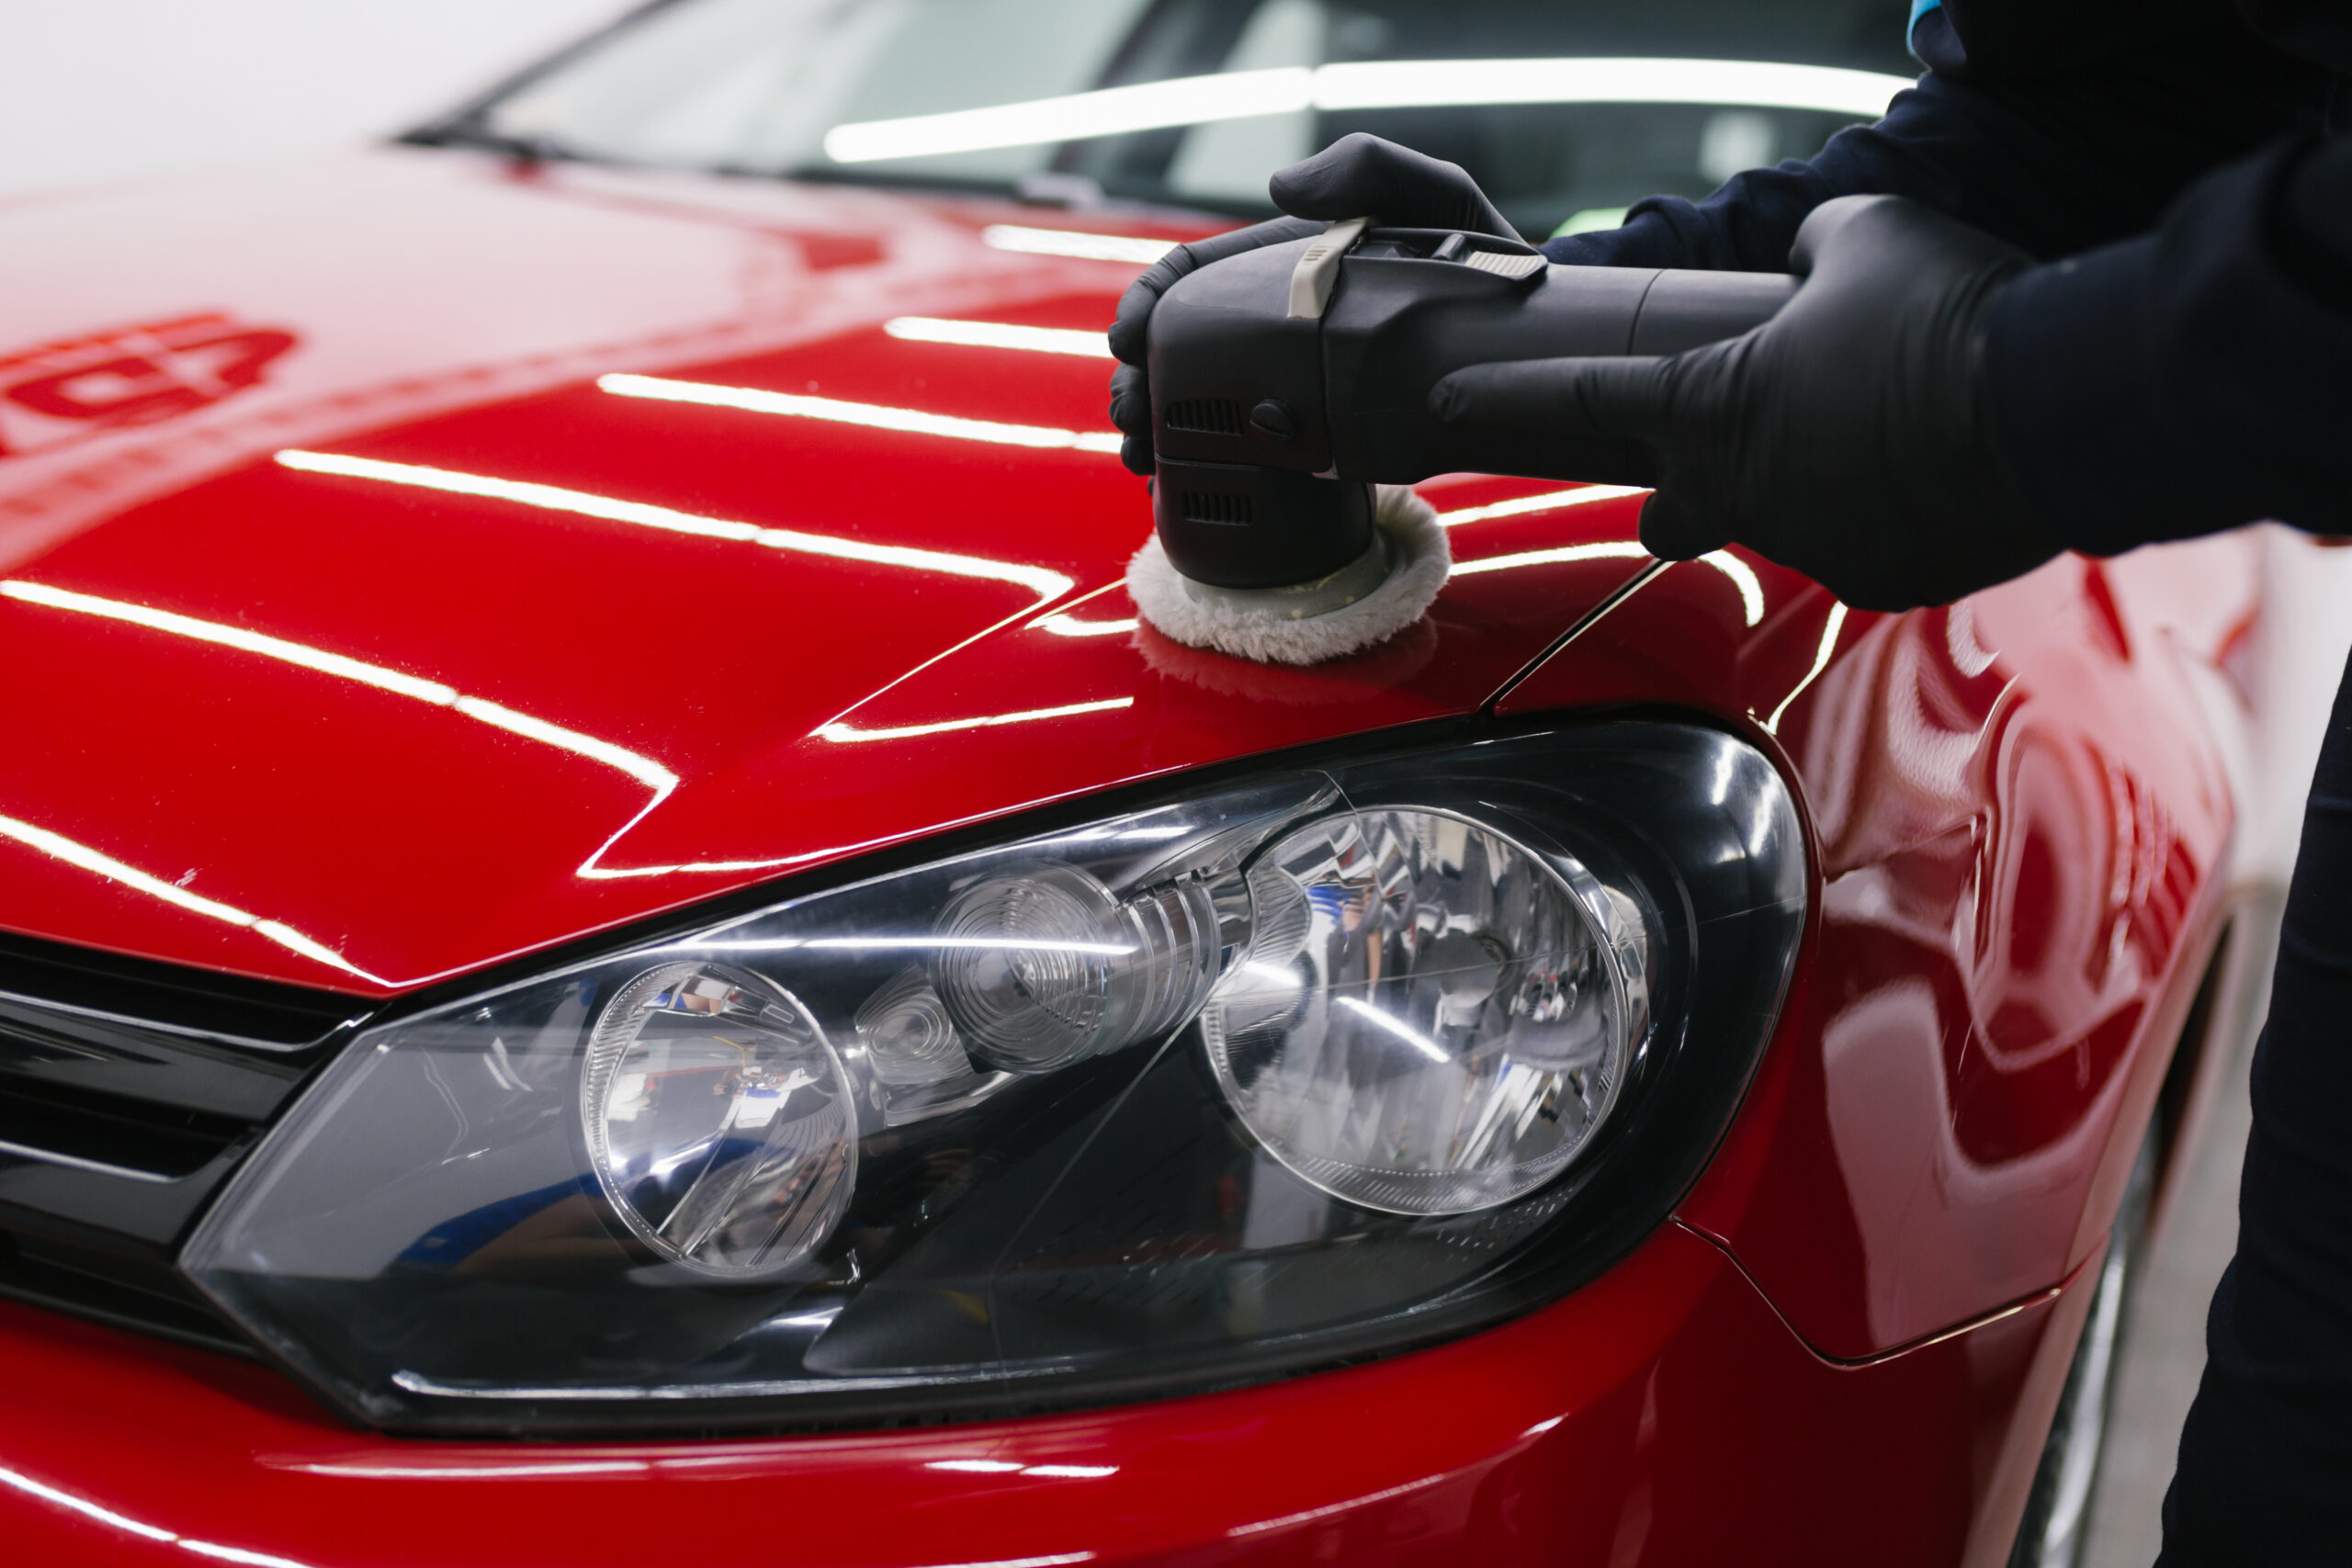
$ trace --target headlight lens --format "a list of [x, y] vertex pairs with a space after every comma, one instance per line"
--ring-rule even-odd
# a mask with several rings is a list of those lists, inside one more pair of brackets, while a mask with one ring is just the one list
[[856, 1120], [846, 1077], [820, 1027], [798, 1004], [748, 974], [708, 964], [673, 963], [649, 970], [619, 988], [590, 1033], [580, 1079], [582, 1122], [595, 1174], [616, 1215], [660, 1258], [725, 1279], [771, 1276], [792, 1269], [830, 1235], [846, 1206], [856, 1169]]
[[1341, 813], [1297, 828], [1269, 847], [1250, 878], [1254, 907], [1281, 912], [1202, 1017], [1211, 1063], [1245, 1126], [1284, 1165], [1320, 1190], [1363, 1207], [1405, 1214], [1455, 1214], [1501, 1205], [1544, 1186], [1573, 1160], [1610, 1112], [1646, 1016], [1646, 935], [1632, 908], [1611, 897], [1581, 864], [1563, 855], [1551, 863], [1501, 832], [1462, 815], [1419, 808]]
[[1702, 1164], [1744, 1086], [1792, 958], [1804, 886], [1794, 812], [1764, 758], [1729, 737], [1690, 727], [1625, 723], [1291, 773], [812, 893], [381, 1025], [352, 1043], [246, 1162], [183, 1256], [193, 1281], [303, 1379], [366, 1420], [411, 1428], [500, 1431], [855, 1420], [1066, 1403], [1227, 1384], [1458, 1333], [1556, 1295], [1619, 1257], [1656, 1225]]

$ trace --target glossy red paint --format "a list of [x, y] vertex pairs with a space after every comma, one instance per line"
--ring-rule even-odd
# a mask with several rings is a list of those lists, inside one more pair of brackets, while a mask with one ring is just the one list
[[[0, 215], [10, 254], [37, 256], [44, 318], [102, 321], [132, 309], [108, 247], [167, 234], [205, 261], [167, 284], [182, 297], [300, 323], [303, 343], [267, 384], [164, 423], [0, 463], [0, 660], [45, 674], [0, 692], [0, 725], [35, 741], [0, 801], [0, 926], [176, 961], [381, 995], [876, 846], [1079, 793], [1283, 746], [1471, 710], [1635, 565], [1623, 502], [1471, 520], [1454, 532], [1464, 571], [1414, 636], [1363, 658], [1295, 675], [1262, 673], [1136, 633], [1119, 578], [1149, 527], [1147, 493], [1107, 448], [1101, 358], [893, 337], [891, 319], [944, 317], [1100, 332], [1135, 265], [1042, 257], [985, 244], [987, 225], [1036, 213], [679, 176], [570, 170], [520, 177], [479, 156], [389, 151], [263, 185], [84, 197]], [[297, 229], [300, 265], [246, 244], [235, 279], [203, 242]], [[1474, 480], [1430, 487], [1455, 511], [1556, 487]]]
[[[1427, 621], [1369, 655], [1310, 671], [1276, 671], [1179, 649], [1136, 624], [1119, 577], [1149, 525], [1144, 491], [1107, 450], [1099, 357], [933, 342], [888, 329], [906, 316], [1099, 331], [1134, 266], [992, 247], [990, 224], [1108, 228], [1099, 215], [593, 168], [519, 170], [492, 158], [409, 150], [169, 189], [82, 196], [0, 211], [0, 246], [22, 285], [0, 299], [0, 344], [102, 341], [127, 321], [273, 323], [298, 340], [240, 387], [0, 457], [0, 662], [39, 674], [0, 687], [18, 763], [0, 784], [0, 927], [376, 996], [945, 828], [1207, 764], [1477, 710], [1643, 565], [1629, 496], [1478, 478], [1431, 482], [1461, 565]], [[1641, 705], [1711, 714], [1765, 746], [1797, 787], [1814, 836], [1816, 916], [1795, 988], [1741, 1117], [1673, 1224], [1591, 1287], [1501, 1329], [1374, 1365], [1207, 1397], [1012, 1423], [715, 1444], [452, 1446], [354, 1434], [262, 1370], [7, 1307], [0, 1323], [0, 1537], [40, 1562], [481, 1562], [700, 1561], [1771, 1563], [2004, 1562], [2125, 1170], [2225, 908], [2232, 729], [2246, 722], [2244, 652], [2261, 599], [2249, 547], [2228, 539], [2097, 564], [2069, 558], [1946, 612], [1849, 614], [1808, 581], [1736, 551], [1667, 569], [1507, 693], [1504, 717]]]
[[863, 1565], [1061, 1563], [1453, 1564], [1985, 1563], [2001, 1562], [2089, 1291], [2076, 1285], [1957, 1336], [1860, 1367], [1834, 1366], [1804, 1348], [1718, 1249], [1670, 1225], [1616, 1271], [1570, 1300], [1489, 1334], [1367, 1367], [1230, 1393], [1040, 1420], [865, 1435], [662, 1445], [468, 1445], [395, 1442], [347, 1431], [260, 1371], [1, 1304], [0, 1529], [24, 1561], [162, 1568], [222, 1547], [314, 1568], [393, 1562], [495, 1565], [667, 1562]]
[[2221, 744], [2235, 698], [2224, 677], [2233, 629], [2259, 604], [2251, 541], [2225, 539], [2111, 566], [2071, 558], [1948, 609], [1892, 617], [1843, 610], [1817, 588], [1758, 560], [1763, 611], [1749, 628], [1723, 612], [1719, 575], [1677, 566], [1632, 596], [1510, 695], [1506, 710], [1642, 700], [1712, 711], [1781, 753], [1812, 814], [1822, 884], [1807, 1004], [1791, 1014], [1725, 1148], [1680, 1215], [1730, 1247], [1811, 1345], [1830, 1355], [1860, 1358], [1912, 1341], [2064, 1277], [2098, 1246], [2224, 914], [2222, 868], [2233, 816]]

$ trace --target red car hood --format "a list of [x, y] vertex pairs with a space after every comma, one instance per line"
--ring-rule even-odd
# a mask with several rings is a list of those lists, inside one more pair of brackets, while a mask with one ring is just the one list
[[1276, 671], [1175, 648], [1135, 625], [1121, 573], [1149, 528], [1147, 494], [1107, 449], [1102, 358], [1049, 348], [936, 341], [935, 319], [1100, 332], [1137, 263], [1038, 254], [1037, 228], [1175, 239], [1189, 231], [1140, 218], [579, 167], [522, 170], [484, 155], [394, 148], [294, 168], [0, 208], [0, 924], [25, 933], [348, 991], [380, 995], [940, 829], [1226, 758], [1474, 709], [1639, 564], [1629, 500], [1469, 478], [1425, 487], [1453, 520], [1458, 573], [1424, 623], [1369, 655], [1308, 671]]

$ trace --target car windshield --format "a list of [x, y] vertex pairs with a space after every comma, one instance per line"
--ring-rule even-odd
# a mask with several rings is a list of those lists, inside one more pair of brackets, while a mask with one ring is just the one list
[[1268, 211], [1266, 176], [1351, 131], [1369, 131], [1464, 164], [1521, 230], [1534, 236], [1614, 224], [1627, 202], [1654, 192], [1702, 195], [1738, 170], [1812, 152], [1840, 126], [1874, 118], [1910, 76], [1899, 7], [1885, 0], [673, 0], [636, 15], [424, 137], [473, 141], [570, 157], [781, 176], [1012, 190], [1080, 201], [1101, 196], [1250, 215]]

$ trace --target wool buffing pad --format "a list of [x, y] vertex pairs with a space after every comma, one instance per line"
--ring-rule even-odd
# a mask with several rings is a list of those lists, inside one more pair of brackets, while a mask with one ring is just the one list
[[[1224, 589], [1185, 579], [1171, 566], [1155, 535], [1131, 559], [1126, 577], [1129, 592], [1143, 619], [1175, 642], [1264, 662], [1304, 666], [1343, 657], [1385, 641], [1416, 623], [1442, 590], [1452, 566], [1447, 537], [1430, 504], [1409, 488], [1381, 486], [1376, 491], [1374, 553], [1322, 582], [1264, 591]], [[1333, 606], [1335, 585], [1378, 570], [1385, 560], [1385, 570], [1376, 585]]]

